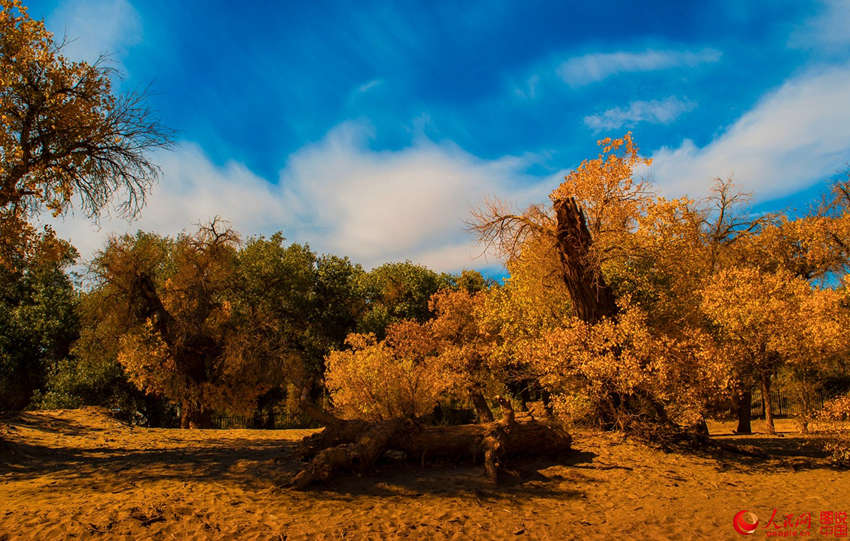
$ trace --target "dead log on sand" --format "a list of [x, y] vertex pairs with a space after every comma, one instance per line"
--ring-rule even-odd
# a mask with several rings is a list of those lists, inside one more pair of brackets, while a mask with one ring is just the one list
[[290, 485], [301, 490], [314, 483], [325, 481], [342, 472], [366, 472], [388, 451], [402, 451], [407, 458], [424, 464], [426, 460], [443, 459], [458, 461], [483, 462], [488, 478], [497, 483], [507, 471], [506, 460], [515, 457], [563, 456], [570, 451], [571, 437], [552, 420], [516, 420], [510, 403], [499, 397], [503, 413], [501, 420], [489, 423], [448, 426], [425, 426], [413, 420], [403, 419], [375, 422], [340, 420], [316, 408], [305, 408], [310, 415], [326, 424], [326, 429], [302, 441], [302, 456], [310, 460], [306, 466], [291, 479]]

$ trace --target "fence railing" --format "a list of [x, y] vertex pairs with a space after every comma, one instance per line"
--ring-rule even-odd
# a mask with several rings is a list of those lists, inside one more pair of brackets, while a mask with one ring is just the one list
[[[797, 399], [788, 393], [784, 393], [781, 389], [777, 388], [770, 392], [770, 398], [773, 409], [774, 416], [779, 417], [791, 417], [800, 415], [804, 409], [802, 403]], [[751, 408], [751, 415], [754, 419], [759, 417], [764, 418], [765, 414], [765, 402], [760, 391], [757, 390], [752, 393]], [[812, 398], [811, 409], [816, 410], [822, 408], [827, 398], [823, 395], [818, 395]]]
[[259, 416], [235, 416], [217, 415], [212, 418], [213, 427], [221, 429], [287, 429], [308, 428], [315, 427], [314, 423], [286, 415], [279, 415], [271, 416], [267, 415]]

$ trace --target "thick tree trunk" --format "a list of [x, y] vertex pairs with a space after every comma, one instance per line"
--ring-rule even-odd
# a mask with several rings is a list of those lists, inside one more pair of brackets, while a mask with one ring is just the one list
[[477, 420], [480, 423], [492, 422], [494, 418], [493, 414], [485, 398], [481, 392], [475, 391], [471, 391], [470, 397], [476, 412]]
[[[574, 198], [570, 197], [555, 201], [553, 205], [556, 215], [556, 234], [558, 253], [562, 268], [562, 276], [579, 319], [589, 324], [595, 324], [605, 318], [616, 319], [619, 313], [614, 292], [607, 283], [598, 262], [592, 253], [593, 241], [583, 212]], [[663, 425], [670, 424], [663, 404], [646, 392], [637, 392], [627, 395], [612, 393], [598, 398], [599, 424], [606, 428], [629, 429], [631, 425], [653, 422]]]
[[188, 429], [204, 429], [212, 427], [212, 416], [210, 411], [187, 400], [182, 402], [181, 407], [181, 428]]
[[556, 236], [559, 256], [562, 266], [563, 278], [578, 316], [583, 321], [593, 324], [605, 317], [614, 319], [618, 313], [615, 295], [605, 280], [598, 263], [594, 261], [591, 252], [593, 240], [587, 227], [585, 216], [573, 197], [554, 202], [557, 224]]
[[751, 408], [752, 396], [750, 391], [746, 390], [734, 395], [733, 400], [735, 408], [735, 412], [738, 420], [738, 424], [735, 432], [738, 434], [752, 434], [751, 421]]
[[765, 422], [768, 433], [772, 434], [776, 434], [774, 420], [772, 403], [770, 397], [770, 374], [763, 373], [760, 377], [760, 382], [762, 397], [764, 402]]
[[315, 482], [325, 481], [341, 470], [351, 470], [361, 472], [367, 471], [385, 452], [392, 438], [396, 436], [404, 424], [403, 420], [395, 420], [373, 424], [359, 434], [354, 443], [344, 443], [320, 450], [304, 469], [295, 476], [291, 482], [294, 487], [302, 489]]

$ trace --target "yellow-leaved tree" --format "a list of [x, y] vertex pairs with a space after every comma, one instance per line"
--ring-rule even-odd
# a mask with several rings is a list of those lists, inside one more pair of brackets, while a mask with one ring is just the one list
[[346, 341], [350, 349], [331, 351], [326, 360], [325, 384], [329, 392], [334, 409], [344, 418], [375, 421], [402, 418], [416, 418], [430, 413], [453, 385], [450, 375], [443, 370], [437, 358], [434, 339], [427, 327], [413, 321], [404, 321], [388, 326], [386, 339], [378, 342], [373, 334], [350, 334]]
[[[286, 374], [302, 368], [287, 341], [286, 322], [271, 310], [261, 310], [267, 294], [252, 287], [252, 274], [277, 263], [282, 251], [271, 252], [262, 266], [240, 257], [240, 241], [235, 232], [215, 220], [194, 234], [171, 239], [145, 233], [113, 239], [93, 261], [93, 269], [99, 282], [99, 295], [107, 309], [104, 318], [93, 323], [109, 330], [99, 334], [116, 340], [117, 360], [124, 368], [130, 381], [146, 392], [164, 397], [180, 406], [182, 426], [209, 427], [213, 410], [246, 414], [252, 412], [257, 405], [257, 398], [270, 389], [284, 383]], [[277, 247], [283, 238], [272, 238], [268, 243]], [[278, 292], [278, 287], [266, 281], [267, 290]], [[288, 276], [277, 276], [278, 281], [285, 281]]]
[[768, 432], [775, 432], [772, 403], [769, 397], [774, 374], [796, 353], [799, 358], [808, 346], [804, 343], [808, 334], [801, 331], [799, 318], [802, 314], [803, 307], [812, 293], [808, 282], [784, 270], [766, 272], [753, 267], [723, 269], [715, 274], [702, 290], [702, 310], [716, 327], [722, 352], [733, 361], [737, 378], [747, 385], [758, 384], [765, 399], [765, 416]]
[[59, 215], [77, 198], [81, 210], [95, 216], [117, 192], [122, 194], [122, 208], [132, 214], [143, 203], [145, 194], [157, 175], [157, 167], [149, 160], [148, 151], [170, 145], [169, 136], [144, 105], [144, 95], [115, 93], [110, 80], [111, 70], [101, 60], [92, 64], [67, 59], [42, 22], [31, 18], [19, 0], [0, 0], [0, 234], [0, 262], [8, 262], [11, 254], [28, 245], [28, 238], [36, 233], [29, 223], [33, 215], [45, 209]]
[[[497, 203], [478, 213], [477, 229], [484, 241], [498, 244], [506, 257], [509, 268], [531, 266], [540, 277], [513, 296], [511, 283], [489, 303], [491, 314], [485, 318], [497, 334], [500, 320], [509, 331], [501, 333], [496, 351], [507, 358], [505, 363], [525, 367], [546, 389], [561, 396], [560, 401], [575, 402], [576, 394], [590, 402], [590, 415], [600, 424], [610, 427], [628, 427], [634, 421], [669, 422], [666, 403], [673, 397], [695, 399], [694, 386], [703, 381], [707, 372], [695, 359], [702, 347], [704, 335], [689, 329], [692, 319], [681, 314], [687, 311], [664, 308], [665, 317], [641, 308], [641, 304], [660, 306], [677, 295], [670, 288], [670, 276], [682, 272], [681, 262], [701, 249], [704, 218], [687, 200], [668, 201], [654, 198], [647, 183], [638, 179], [638, 170], [650, 161], [641, 157], [629, 133], [624, 138], [600, 140], [601, 152], [597, 158], [583, 161], [551, 194], [552, 207], [535, 206], [521, 214], [513, 214]], [[546, 300], [540, 306], [561, 305], [543, 319], [524, 322], [504, 316], [524, 305], [534, 310], [535, 298]], [[676, 287], [685, 290], [697, 281], [680, 279]]]

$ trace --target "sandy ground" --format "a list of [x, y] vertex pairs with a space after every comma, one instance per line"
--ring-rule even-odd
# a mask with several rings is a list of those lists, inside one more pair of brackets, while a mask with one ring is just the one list
[[[744, 438], [728, 435], [728, 425], [711, 425], [718, 438], [740, 440], [775, 453], [772, 459], [758, 462], [733, 456], [722, 459], [665, 453], [623, 440], [619, 435], [583, 431], [575, 433], [575, 453], [558, 464], [539, 461], [520, 464], [521, 478], [505, 486], [493, 487], [475, 465], [412, 466], [386, 463], [371, 477], [348, 476], [306, 493], [279, 487], [298, 465], [286, 455], [308, 431], [142, 429], [125, 426], [95, 409], [26, 413], [3, 420], [2, 434], [8, 443], [0, 470], [0, 539], [375, 539], [398, 538], [421, 539], [740, 539], [732, 526], [733, 515], [742, 509], [753, 511], [761, 520], [753, 539], [784, 531], [767, 524], [775, 508], [780, 526], [784, 515], [812, 513], [811, 538], [835, 538], [820, 534], [821, 511], [850, 511], [850, 472], [830, 467], [811, 440], [790, 432], [774, 437], [758, 434]], [[792, 422], [780, 421], [780, 431], [794, 430]]]

